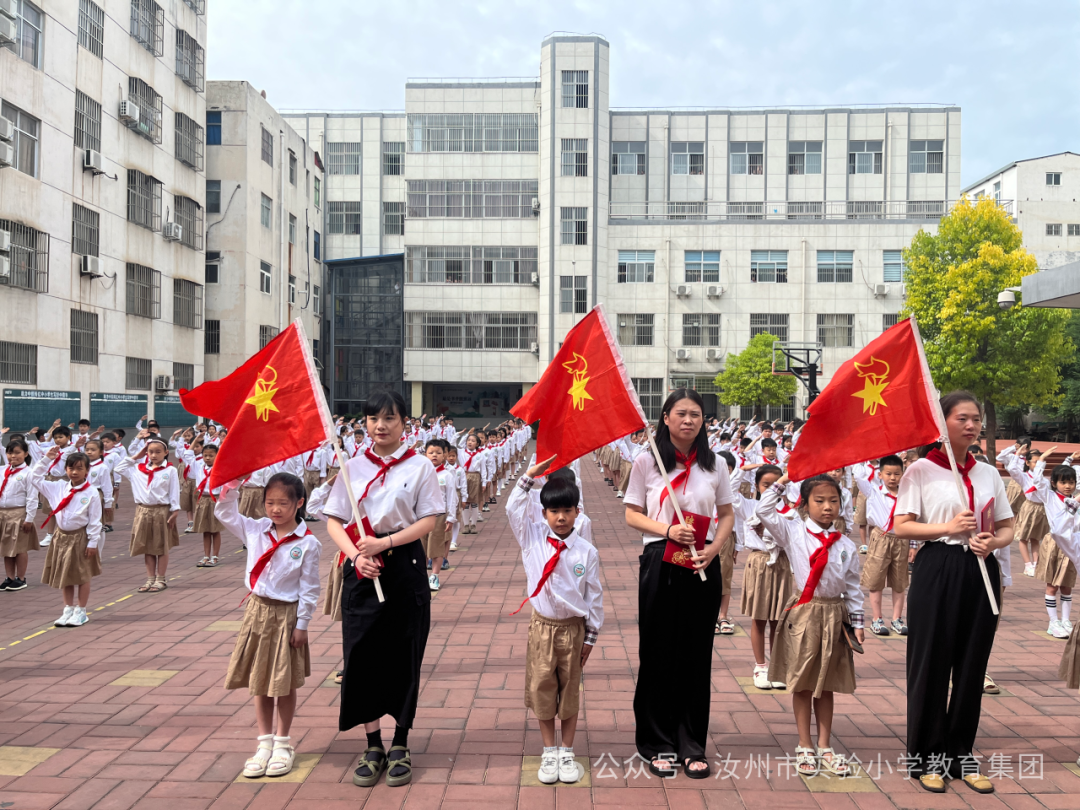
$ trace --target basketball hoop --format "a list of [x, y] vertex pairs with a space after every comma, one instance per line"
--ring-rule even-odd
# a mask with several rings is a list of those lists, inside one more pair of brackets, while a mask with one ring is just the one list
[[796, 342], [775, 340], [773, 344], [772, 357], [772, 374], [779, 376], [794, 376], [807, 388], [809, 402], [813, 402], [819, 392], [817, 385], [818, 376], [823, 372], [822, 363], [822, 345], [815, 342]]

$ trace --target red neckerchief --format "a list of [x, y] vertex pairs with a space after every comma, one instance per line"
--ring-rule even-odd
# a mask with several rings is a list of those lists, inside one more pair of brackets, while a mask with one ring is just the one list
[[158, 467], [148, 468], [144, 462], [137, 466], [140, 471], [147, 475], [147, 486], [148, 492], [152, 484], [153, 478], [157, 473], [167, 469], [169, 465], [165, 464]]
[[801, 596], [793, 607], [809, 602], [813, 597], [828, 562], [828, 555], [830, 547], [841, 539], [842, 535], [838, 532], [822, 533], [811, 532], [807, 530], [809, 534], [817, 539], [822, 545], [813, 551], [809, 559], [811, 570]]
[[[209, 480], [212, 467], [204, 467], [205, 476], [197, 488], [198, 494], [197, 500], [200, 500], [206, 493], [206, 487]], [[211, 489], [209, 493], [212, 500], [216, 503], [216, 497]]]
[[52, 462], [48, 468], [46, 474], [51, 476], [56, 465], [63, 459], [64, 454], [62, 448], [58, 455]]
[[873, 481], [876, 473], [876, 469], [873, 464], [868, 463], [867, 465], [869, 469], [868, 481]]
[[62, 499], [56, 508], [52, 510], [41, 525], [40, 528], [44, 528], [53, 517], [55, 515], [63, 511], [65, 507], [69, 504], [77, 493], [84, 491], [91, 486], [88, 480], [82, 486], [75, 488], [71, 488], [67, 495]]
[[91, 466], [93, 467], [95, 466], [99, 466], [104, 463], [104, 459], [102, 458], [95, 461], [91, 462]]
[[[974, 512], [975, 508], [974, 501], [974, 489], [968, 473], [977, 463], [973, 455], [968, 452], [963, 465], [957, 465], [968, 494], [968, 508]], [[945, 469], [952, 469], [947, 455], [940, 448], [935, 448], [928, 453], [926, 457], [928, 460]]]
[[889, 515], [887, 527], [884, 532], [888, 533], [891, 532], [893, 528], [894, 519], [897, 502], [897, 497], [889, 492], [886, 491], [882, 493], [887, 497], [892, 499], [893, 503]]
[[[685, 469], [676, 476], [671, 482], [671, 489], [674, 490], [681, 486], [684, 494], [689, 478], [691, 468], [696, 461], [696, 449], [691, 451], [689, 455], [685, 456], [677, 450], [675, 454], [676, 458], [676, 462], [684, 465]], [[662, 491], [660, 497], [658, 515], [663, 506], [665, 500], [668, 496], [668, 489], [666, 486]]]
[[317, 448], [316, 450], [312, 450], [306, 462], [306, 466], [312, 466], [314, 458]]
[[190, 466], [185, 461], [183, 471], [183, 479], [188, 479], [188, 474], [190, 470]]
[[437, 474], [442, 472], [445, 468], [445, 463], [435, 468], [435, 471]]
[[272, 531], [268, 530], [266, 534], [270, 538], [272, 546], [260, 556], [254, 565], [249, 575], [249, 588], [253, 592], [260, 577], [269, 562], [279, 548], [285, 544], [313, 534], [310, 530], [307, 530], [305, 525], [305, 533], [302, 535], [295, 532], [280, 540], [276, 540]]
[[[411, 449], [406, 449], [400, 457], [392, 458], [388, 463], [384, 463], [383, 459], [369, 449], [365, 451], [365, 457], [378, 466], [379, 470], [366, 486], [358, 501], [359, 505], [367, 496], [371, 487], [375, 481], [381, 478], [381, 486], [385, 486], [386, 477], [390, 469], [417, 454]], [[375, 532], [364, 515], [362, 528], [367, 536], [375, 536]], [[346, 556], [344, 552], [339, 552], [336, 563], [340, 567], [344, 562]], [[363, 535], [356, 530], [356, 537], [352, 538], [355, 546]], [[355, 532], [355, 524], [351, 524], [346, 527], [347, 532], [351, 526]], [[381, 558], [376, 555], [376, 559], [381, 562]], [[361, 576], [357, 569], [357, 577]]]
[[548, 560], [545, 564], [542, 574], [535, 589], [521, 604], [511, 615], [516, 615], [532, 597], [537, 596], [548, 580], [560, 558], [562, 551], [567, 548], [566, 542], [549, 536], [546, 541], [555, 548], [555, 553]]
[[464, 466], [465, 471], [468, 472], [472, 462], [475, 457], [480, 453], [479, 448], [477, 451], [470, 453], [466, 448], [462, 451], [468, 455], [468, 457]]
[[8, 483], [10, 477], [19, 470], [24, 469], [26, 465], [24, 464], [16, 467], [8, 465], [4, 477], [2, 484], [0, 484], [0, 497], [2, 497]]

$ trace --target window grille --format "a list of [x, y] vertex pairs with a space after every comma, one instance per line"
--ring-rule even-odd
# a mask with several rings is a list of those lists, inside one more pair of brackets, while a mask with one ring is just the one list
[[269, 263], [262, 261], [260, 263], [260, 292], [270, 294], [272, 289], [272, 269]]
[[331, 175], [359, 175], [361, 170], [361, 144], [354, 142], [331, 142], [326, 144], [327, 151], [326, 174]]
[[72, 228], [72, 253], [79, 255], [99, 256], [100, 232], [100, 217], [99, 213], [76, 203], [73, 205]]
[[260, 126], [261, 132], [261, 159], [272, 167], [273, 165], [273, 152], [274, 144], [272, 134], [264, 128]]
[[882, 315], [882, 330], [883, 332], [895, 325], [899, 322], [899, 315], [895, 313], [887, 313]]
[[853, 251], [817, 251], [817, 283], [850, 283], [853, 279]]
[[205, 0], [183, 0], [195, 13], [201, 15], [205, 14]]
[[646, 417], [652, 421], [660, 421], [664, 397], [663, 378], [632, 378], [631, 381]]
[[90, 0], [80, 0], [79, 15], [79, 26], [78, 41], [79, 45], [85, 48], [98, 58], [103, 58], [104, 12], [102, 8]]
[[277, 336], [279, 330], [275, 327], [268, 325], [259, 325], [259, 337], [260, 349], [264, 348], [270, 342]]
[[49, 234], [10, 220], [0, 219], [0, 229], [9, 232], [11, 241], [8, 257], [10, 262], [10, 275], [6, 278], [0, 277], [0, 284], [40, 292], [48, 292], [48, 273], [50, 238]]
[[611, 175], [646, 175], [646, 142], [612, 142]]
[[204, 354], [220, 354], [220, 320], [208, 320], [205, 322], [204, 339]]
[[562, 73], [562, 107], [584, 109], [589, 107], [589, 88], [588, 84], [589, 76], [588, 71], [564, 71]]
[[358, 201], [345, 201], [343, 202], [328, 202], [327, 208], [328, 212], [328, 234], [336, 234], [357, 235], [361, 234], [362, 220], [362, 203]]
[[0, 382], [30, 385], [37, 385], [37, 344], [25, 344], [8, 341], [0, 341]]
[[564, 139], [562, 141], [562, 176], [571, 176], [584, 177], [588, 176], [588, 166], [587, 139]]
[[1046, 224], [1046, 236], [1061, 236], [1062, 231], [1061, 224]]
[[793, 141], [788, 143], [788, 175], [821, 174], [822, 141]]
[[127, 314], [154, 319], [160, 319], [160, 300], [161, 276], [160, 272], [148, 267], [133, 263], [126, 263], [126, 310]]
[[152, 0], [132, 0], [131, 7], [130, 35], [147, 50], [156, 56], [163, 56], [164, 13], [161, 7]]
[[684, 280], [689, 283], [698, 282], [714, 283], [719, 281], [720, 259], [720, 251], [684, 251]]
[[1061, 172], [1048, 172], [1046, 175], [1046, 185], [1051, 186], [1060, 186], [1061, 182]]
[[561, 245], [588, 245], [587, 208], [583, 207], [562, 207], [561, 212]]
[[17, 56], [37, 68], [42, 68], [42, 54], [44, 15], [41, 10], [26, 0], [16, 0], [16, 38], [14, 50]]
[[850, 314], [817, 314], [817, 341], [824, 347], [853, 347], [853, 324], [854, 316]]
[[618, 283], [650, 283], [654, 281], [655, 251], [618, 251]]
[[470, 284], [528, 284], [537, 270], [537, 247], [426, 246], [422, 247], [406, 247], [406, 279], [407, 283]]
[[181, 326], [197, 329], [202, 328], [203, 314], [203, 287], [193, 282], [180, 279], [174, 279], [174, 324]]
[[848, 174], [882, 174], [882, 141], [849, 141], [849, 159]]
[[101, 151], [101, 105], [82, 92], [77, 90], [76, 95], [74, 141], [77, 148]]
[[475, 180], [408, 180], [407, 185], [407, 216], [422, 218], [495, 218], [512, 219], [533, 217], [532, 200], [538, 196], [538, 180], [495, 181]]
[[155, 178], [144, 174], [137, 170], [129, 169], [128, 174], [127, 205], [127, 220], [153, 231], [161, 231], [161, 193], [162, 183]]
[[[667, 215], [669, 219], [682, 220], [704, 219], [706, 212], [705, 202], [701, 201], [694, 202], [667, 202]], [[733, 210], [737, 210], [741, 207], [760, 206], [760, 204], [744, 203], [728, 203], [729, 216]], [[760, 214], [760, 209], [756, 212]]]
[[846, 204], [846, 219], [879, 219], [883, 217], [884, 213], [884, 203], [881, 201], [848, 201]]
[[587, 276], [560, 276], [560, 313], [583, 314], [588, 311], [587, 302]]
[[0, 115], [14, 123], [15, 132], [12, 144], [14, 160], [13, 167], [18, 170], [32, 177], [38, 177], [38, 164], [40, 121], [4, 100], [0, 106]]
[[538, 114], [466, 114], [411, 114], [407, 116], [407, 151], [416, 153], [423, 152], [538, 152]]
[[734, 175], [763, 175], [763, 142], [731, 142], [729, 146], [730, 160], [730, 173]]
[[766, 333], [773, 335], [777, 340], [787, 342], [789, 333], [789, 316], [785, 314], [750, 314], [750, 338], [752, 339], [759, 334]]
[[383, 142], [383, 174], [387, 176], [399, 176], [404, 174], [405, 142]]
[[1080, 236], [1080, 224], [1069, 224], [1067, 227], [1067, 236]]
[[98, 365], [98, 314], [77, 309], [72, 309], [70, 317], [70, 363]]
[[740, 420], [747, 421], [756, 418], [771, 421], [778, 420], [785, 423], [793, 421], [795, 417], [795, 400], [792, 396], [789, 401], [781, 405], [768, 405], [762, 410], [756, 405], [740, 405]]
[[787, 219], [791, 220], [808, 219], [823, 219], [824, 210], [824, 206], [823, 202], [812, 202], [786, 202]]
[[537, 314], [533, 312], [487, 312], [405, 312], [406, 349], [449, 350], [530, 351], [533, 343], [537, 342]]
[[751, 251], [751, 281], [755, 283], [787, 283], [787, 251]]
[[137, 124], [131, 129], [154, 143], [158, 144], [162, 143], [162, 97], [149, 85], [140, 79], [133, 77], [129, 77], [128, 88], [128, 96], [138, 107], [139, 114]]
[[910, 140], [909, 145], [909, 172], [914, 173], [943, 173], [944, 140]]
[[172, 367], [172, 375], [174, 379], [174, 385], [176, 390], [186, 389], [189, 390], [194, 388], [194, 365], [185, 363], [173, 362]]
[[631, 313], [618, 315], [618, 340], [622, 346], [636, 346], [641, 347], [654, 345], [654, 314]]
[[221, 145], [221, 133], [222, 115], [220, 111], [207, 111], [206, 118], [207, 129], [206, 133], [207, 137], [207, 145]]
[[206, 180], [207, 213], [221, 213], [221, 180]]
[[152, 381], [152, 364], [150, 359], [126, 357], [126, 388], [130, 390], [150, 390]]
[[704, 143], [698, 142], [672, 142], [671, 147], [671, 174], [676, 175], [704, 175]]
[[261, 205], [260, 218], [262, 227], [269, 229], [272, 227], [272, 211], [273, 201], [267, 196], [261, 193]]
[[175, 157], [181, 162], [197, 171], [202, 171], [204, 164], [204, 145], [203, 128], [190, 118], [179, 112], [175, 112]]
[[901, 250], [887, 250], [883, 252], [883, 264], [884, 268], [883, 281], [887, 283], [901, 283], [904, 279], [906, 269], [903, 260], [903, 255]]
[[683, 346], [690, 347], [720, 347], [720, 313], [684, 313], [682, 317], [683, 339]]
[[383, 231], [384, 235], [404, 235], [404, 222], [405, 202], [383, 202]]
[[198, 92], [204, 91], [205, 55], [204, 50], [194, 38], [186, 32], [178, 28], [176, 32], [176, 73], [183, 82]]

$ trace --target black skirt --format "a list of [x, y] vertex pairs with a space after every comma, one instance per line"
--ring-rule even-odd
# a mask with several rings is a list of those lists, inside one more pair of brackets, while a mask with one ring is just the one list
[[634, 699], [637, 750], [647, 761], [661, 754], [675, 753], [681, 759], [705, 755], [711, 702], [711, 667], [715, 624], [718, 618], [722, 593], [722, 572], [719, 557], [714, 558], [706, 570], [707, 581], [702, 582], [695, 570], [663, 562], [665, 541], [647, 544], [640, 558], [639, 591], [639, 670]]
[[422, 542], [418, 540], [383, 553], [384, 568], [379, 578], [386, 601], [379, 603], [372, 579], [358, 579], [351, 561], [344, 562], [342, 598], [342, 626], [344, 659], [339, 730], [344, 731], [389, 715], [403, 728], [412, 728], [417, 706], [422, 663], [429, 632], [431, 599], [426, 569], [426, 555]]

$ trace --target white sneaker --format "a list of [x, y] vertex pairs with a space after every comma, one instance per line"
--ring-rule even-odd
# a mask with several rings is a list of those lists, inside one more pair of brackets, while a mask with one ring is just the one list
[[186, 528], [185, 527], [184, 533], [192, 533], [194, 530], [194, 526], [193, 521], [189, 521]]
[[88, 617], [84, 608], [80, 607], [76, 607], [71, 617], [68, 621], [68, 626], [80, 626], [88, 622]]
[[584, 774], [584, 768], [574, 759], [574, 755], [572, 749], [563, 749], [559, 751], [558, 761], [559, 759], [558, 777], [560, 782], [568, 784], [572, 784], [578, 782]]
[[1035, 563], [1026, 563], [1024, 569], [1024, 575], [1030, 577], [1035, 577]]
[[1065, 630], [1071, 634], [1073, 630], [1073, 623], [1069, 620], [1062, 620], [1061, 624]]
[[771, 682], [772, 688], [778, 690], [786, 690], [787, 686], [786, 682]]
[[559, 780], [559, 758], [556, 748], [549, 753], [546, 749], [542, 754], [540, 767], [538, 771], [538, 778], [541, 783], [546, 784], [553, 784]]
[[58, 627], [69, 626], [69, 623], [74, 614], [74, 606], [65, 605], [62, 615], [54, 622], [54, 626]]
[[43, 539], [39, 541], [39, 547], [48, 547], [51, 543], [52, 537], [51, 533], [46, 535]]
[[453, 552], [457, 550], [458, 550], [458, 545], [457, 543], [452, 541], [449, 548], [449, 551]]
[[1063, 626], [1061, 620], [1052, 620], [1049, 624], [1047, 631], [1048, 634], [1057, 639], [1067, 639], [1070, 634]]
[[439, 579], [437, 575], [433, 573], [433, 574], [429, 576], [429, 589], [433, 592], [438, 592], [440, 588], [440, 584]]
[[762, 668], [755, 667], [753, 675], [753, 685], [759, 689], [772, 689], [772, 684], [768, 677], [768, 667]]

